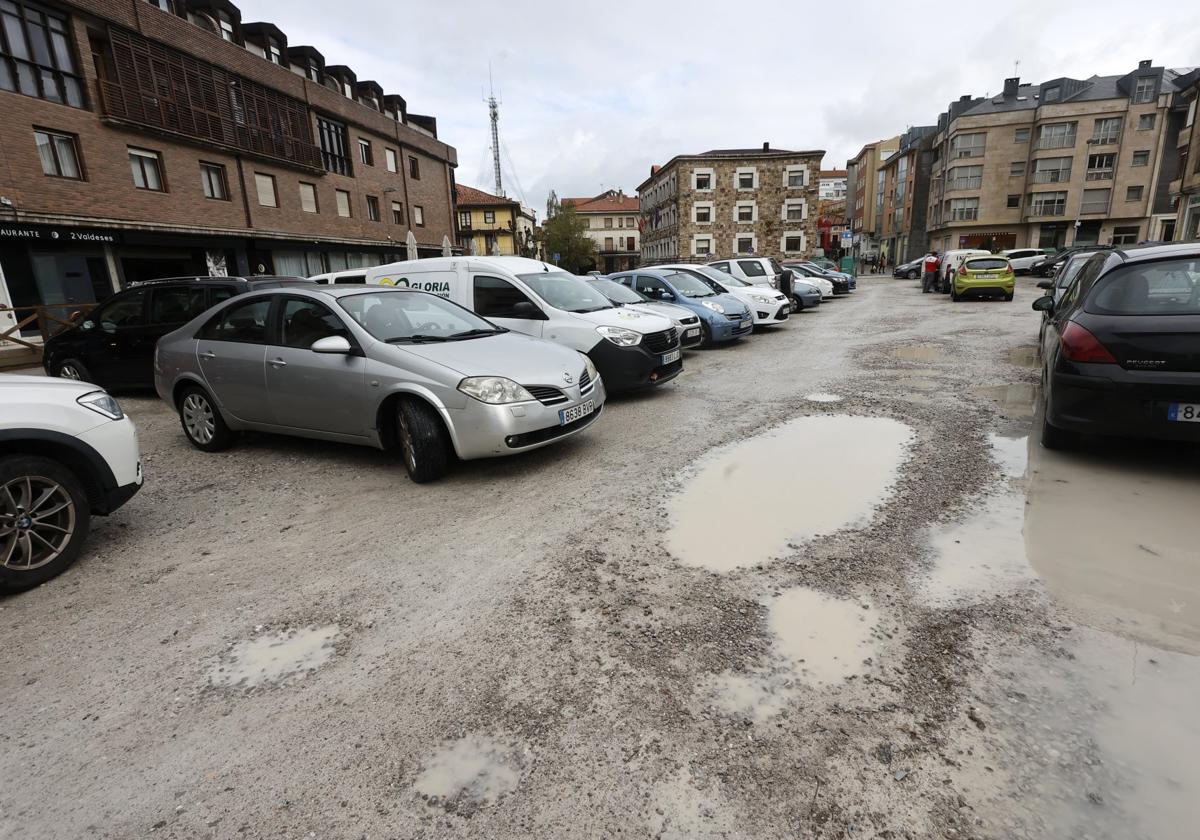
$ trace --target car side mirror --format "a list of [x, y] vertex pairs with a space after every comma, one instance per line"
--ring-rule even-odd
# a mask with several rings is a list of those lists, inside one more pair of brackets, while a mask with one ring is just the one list
[[352, 353], [352, 347], [349, 341], [345, 337], [334, 335], [319, 339], [311, 345], [312, 352], [321, 354], [348, 355]]
[[1043, 312], [1052, 312], [1054, 308], [1055, 304], [1053, 296], [1048, 295], [1039, 298], [1032, 303], [1033, 310]]
[[511, 312], [511, 317], [520, 319], [537, 320], [547, 320], [546, 316], [539, 308], [529, 301], [519, 301], [513, 305]]
[[1038, 288], [1049, 290], [1054, 287], [1054, 283], [1049, 280], [1042, 280], [1036, 284]]
[[663, 301], [674, 301], [675, 297], [670, 291], [666, 290], [660, 290], [658, 294], [659, 299]]

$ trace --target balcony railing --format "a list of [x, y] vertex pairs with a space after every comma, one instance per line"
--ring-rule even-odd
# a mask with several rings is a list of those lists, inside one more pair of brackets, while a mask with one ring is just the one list
[[1043, 170], [1034, 172], [1033, 179], [1033, 183], [1058, 183], [1070, 181], [1071, 169], [1061, 170]]
[[950, 180], [947, 187], [948, 190], [961, 190], [970, 189], [977, 190], [981, 188], [982, 180], [981, 176], [972, 177], [958, 178]]
[[1065, 203], [1045, 204], [1035, 204], [1030, 205], [1028, 216], [1032, 217], [1041, 216], [1061, 216], [1065, 215]]
[[952, 221], [957, 221], [978, 220], [978, 208], [960, 208], [958, 209], [952, 209], [950, 217]]
[[1107, 213], [1109, 208], [1109, 200], [1106, 199], [1102, 201], [1090, 201], [1081, 203], [1080, 211], [1081, 215], [1094, 214], [1100, 214]]
[[1114, 178], [1114, 171], [1110, 168], [1098, 169], [1088, 170], [1086, 174], [1086, 181], [1111, 180]]
[[1069, 148], [1074, 146], [1076, 141], [1076, 134], [1072, 134], [1064, 136], [1048, 136], [1040, 138], [1037, 145], [1037, 149], [1048, 149]]

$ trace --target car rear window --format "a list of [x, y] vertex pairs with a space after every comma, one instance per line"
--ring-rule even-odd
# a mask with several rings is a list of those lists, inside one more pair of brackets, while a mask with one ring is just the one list
[[968, 270], [975, 271], [987, 271], [1002, 270], [1007, 268], [1009, 264], [1007, 259], [997, 258], [973, 258], [965, 260], [965, 266]]
[[1200, 315], [1200, 257], [1188, 258], [1122, 266], [1098, 281], [1091, 297], [1085, 308], [1092, 313], [1118, 315]]

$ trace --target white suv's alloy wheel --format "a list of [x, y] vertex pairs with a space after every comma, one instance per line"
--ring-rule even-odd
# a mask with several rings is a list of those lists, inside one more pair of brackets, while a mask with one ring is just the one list
[[48, 477], [27, 475], [12, 479], [0, 487], [0, 566], [17, 571], [29, 571], [50, 563], [65, 551], [75, 531], [76, 513], [74, 501], [62, 485]]

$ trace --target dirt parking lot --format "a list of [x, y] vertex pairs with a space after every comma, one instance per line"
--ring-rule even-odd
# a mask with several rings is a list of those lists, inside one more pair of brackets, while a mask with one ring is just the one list
[[1200, 534], [1196, 448], [1103, 442], [1064, 456], [1029, 443], [1038, 379], [1033, 282], [1021, 278], [1015, 302], [952, 302], [903, 280], [864, 278], [859, 291], [736, 346], [687, 354], [684, 374], [657, 392], [615, 399], [589, 432], [524, 457], [461, 464], [443, 482], [414, 486], [394, 459], [373, 450], [257, 435], [216, 456], [191, 449], [170, 410], [149, 395], [121, 395], [141, 434], [147, 485], [122, 511], [97, 522], [83, 560], [47, 586], [0, 601], [0, 693], [6, 706], [0, 736], [0, 838], [845, 838], [1194, 838], [1200, 743]]

